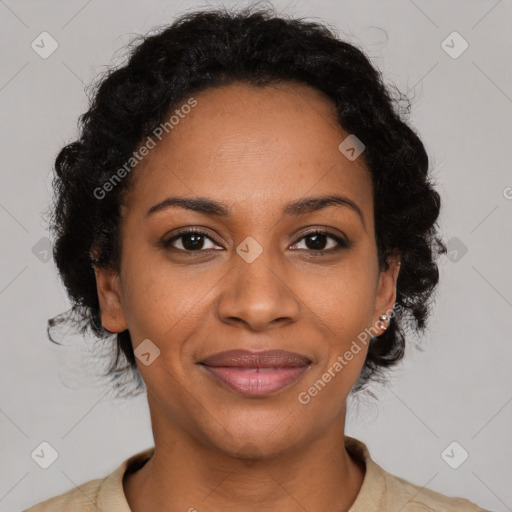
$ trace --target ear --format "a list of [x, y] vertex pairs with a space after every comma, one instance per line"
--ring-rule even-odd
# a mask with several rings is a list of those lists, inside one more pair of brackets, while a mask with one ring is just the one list
[[96, 284], [100, 308], [101, 321], [104, 328], [113, 333], [121, 332], [127, 329], [127, 325], [122, 304], [122, 296], [120, 282], [118, 273], [112, 270], [94, 267], [96, 279]]
[[382, 321], [378, 318], [382, 315], [386, 315], [389, 319], [392, 315], [396, 300], [396, 285], [400, 269], [400, 260], [398, 256], [393, 256], [388, 259], [388, 269], [380, 272], [376, 293], [375, 306], [372, 318], [372, 331], [375, 332], [375, 336], [381, 336], [389, 325], [390, 320]]

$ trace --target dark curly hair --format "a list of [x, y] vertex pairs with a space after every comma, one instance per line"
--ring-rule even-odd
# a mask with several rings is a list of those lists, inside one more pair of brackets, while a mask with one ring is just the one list
[[[76, 140], [62, 148], [56, 159], [53, 184], [55, 195], [51, 213], [51, 232], [54, 237], [53, 256], [72, 304], [71, 310], [48, 320], [48, 335], [53, 342], [51, 330], [60, 324], [72, 324], [83, 334], [90, 330], [96, 340], [112, 337], [112, 357], [106, 375], [119, 393], [123, 376], [136, 383], [135, 392], [140, 392], [144, 385], [137, 368], [129, 332], [111, 333], [102, 326], [93, 266], [119, 270], [121, 244], [119, 237], [120, 204], [133, 179], [133, 172], [121, 181], [100, 201], [95, 193], [129, 160], [140, 145], [166, 118], [170, 110], [191, 94], [239, 81], [258, 87], [282, 81], [305, 84], [324, 92], [335, 104], [339, 124], [348, 132], [357, 136], [365, 145], [363, 156], [373, 180], [376, 242], [380, 269], [388, 268], [388, 258], [397, 251], [401, 257], [401, 268], [397, 283], [396, 311], [387, 330], [378, 338], [371, 338], [364, 367], [353, 391], [361, 390], [371, 378], [382, 378], [384, 369], [397, 363], [404, 355], [406, 330], [424, 332], [432, 297], [439, 278], [436, 257], [447, 250], [436, 229], [441, 200], [428, 173], [429, 160], [423, 144], [415, 132], [403, 119], [410, 111], [410, 100], [392, 86], [386, 86], [380, 73], [359, 48], [338, 38], [333, 29], [324, 24], [279, 16], [271, 9], [247, 7], [239, 11], [211, 8], [183, 14], [171, 24], [145, 36], [140, 36], [129, 45], [127, 62], [120, 67], [110, 67], [95, 87], [89, 110], [80, 117], [80, 132]], [[91, 261], [92, 250], [97, 250], [97, 260]]]

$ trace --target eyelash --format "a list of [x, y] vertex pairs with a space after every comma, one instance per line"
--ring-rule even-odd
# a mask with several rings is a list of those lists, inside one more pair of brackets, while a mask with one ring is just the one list
[[[325, 230], [317, 229], [319, 230], [314, 230], [305, 234], [292, 245], [295, 245], [307, 237], [318, 235], [324, 235], [335, 240], [340, 245], [336, 248], [316, 250], [306, 249], [308, 253], [314, 256], [324, 256], [335, 253], [341, 250], [351, 248], [351, 243]], [[210, 237], [207, 233], [198, 229], [188, 228], [178, 232], [178, 234], [169, 239], [163, 241], [162, 246], [166, 249], [173, 249], [180, 252], [189, 254], [207, 252], [214, 249], [199, 249], [195, 251], [180, 249], [178, 249], [172, 246], [173, 242], [187, 235], [192, 234], [204, 236], [216, 244], [218, 243]]]

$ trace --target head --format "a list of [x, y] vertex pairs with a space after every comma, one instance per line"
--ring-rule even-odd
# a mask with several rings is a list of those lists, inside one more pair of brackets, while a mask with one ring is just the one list
[[[279, 17], [270, 12], [245, 10], [239, 13], [209, 11], [187, 14], [134, 47], [127, 63], [103, 77], [82, 120], [80, 138], [63, 148], [56, 160], [54, 230], [54, 257], [73, 304], [71, 313], [51, 322], [74, 320], [117, 349], [109, 371], [115, 385], [122, 371], [133, 374], [138, 390], [147, 389], [154, 423], [165, 421], [207, 444], [236, 454], [248, 439], [261, 451], [272, 453], [286, 449], [289, 438], [305, 442], [344, 416], [347, 396], [377, 378], [403, 358], [407, 327], [418, 332], [424, 330], [438, 273], [435, 257], [445, 249], [435, 230], [441, 202], [428, 174], [428, 157], [418, 136], [407, 124], [376, 69], [359, 49], [339, 39], [323, 25]], [[280, 349], [297, 353], [308, 361], [307, 370], [288, 387], [265, 396], [243, 396], [212, 380], [201, 364], [213, 354], [234, 349], [256, 351]]]

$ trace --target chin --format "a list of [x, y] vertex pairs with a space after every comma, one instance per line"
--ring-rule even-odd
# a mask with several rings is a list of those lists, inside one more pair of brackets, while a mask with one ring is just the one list
[[[294, 420], [294, 415], [284, 411], [280, 414], [273, 412], [266, 414], [256, 411], [252, 414], [240, 411], [231, 418], [218, 418], [215, 422], [208, 418], [208, 424], [203, 426], [202, 433], [203, 441], [215, 450], [219, 451], [228, 456], [242, 459], [255, 460], [270, 459], [295, 448], [306, 441], [304, 426]], [[291, 422], [286, 422], [288, 417]], [[212, 431], [215, 424], [216, 428]]]

